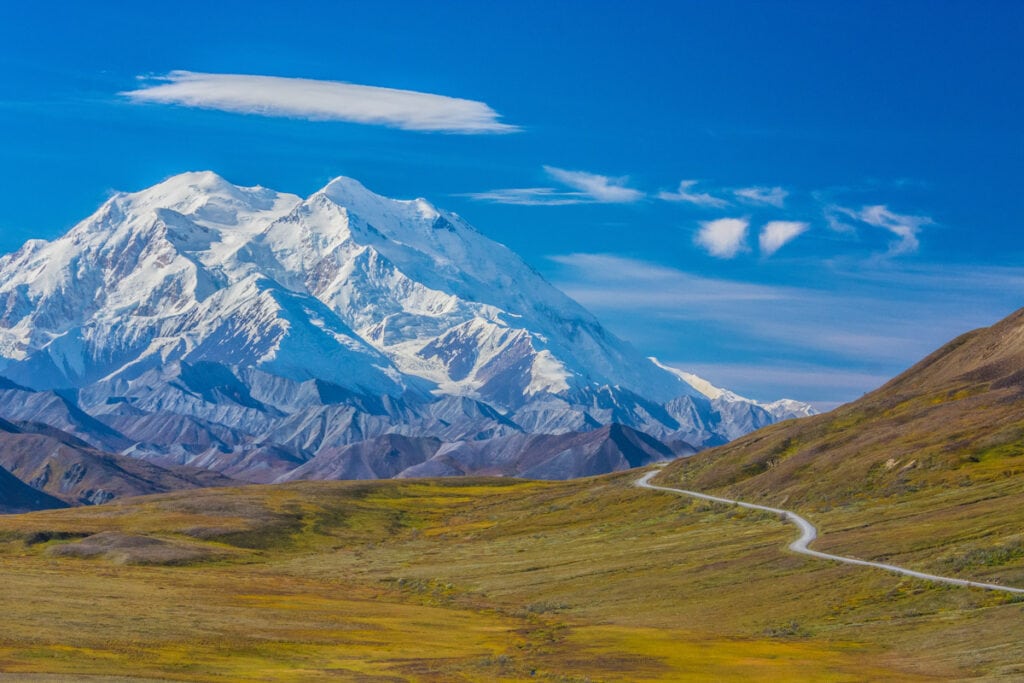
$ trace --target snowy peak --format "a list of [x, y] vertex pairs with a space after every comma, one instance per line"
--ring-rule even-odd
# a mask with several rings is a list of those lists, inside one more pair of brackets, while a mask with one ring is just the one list
[[[420, 199], [389, 199], [348, 178], [338, 177], [307, 198], [263, 188], [236, 186], [210, 171], [179, 174], [145, 190], [114, 195], [92, 215], [52, 242], [35, 240], [0, 260], [0, 375], [35, 389], [72, 389], [85, 411], [139, 441], [131, 451], [184, 462], [219, 463], [218, 467], [291, 467], [317, 453], [393, 433], [428, 439], [483, 440], [524, 433], [588, 431], [618, 422], [670, 441], [685, 441], [696, 447], [717, 443], [806, 409], [796, 402], [757, 403], [643, 357], [506, 247], [490, 239], [457, 216]], [[208, 372], [220, 378], [212, 389], [195, 379]]]
[[424, 199], [400, 200], [390, 198], [374, 193], [357, 180], [339, 175], [313, 196], [322, 194], [338, 205], [360, 216], [369, 223], [394, 224], [396, 218], [404, 219], [411, 223], [431, 223], [441, 216], [440, 211]]
[[752, 399], [748, 399], [728, 390], [717, 387], [708, 381], [696, 375], [662, 363], [656, 357], [649, 357], [649, 360], [658, 367], [671, 373], [678, 377], [695, 389], [699, 393], [708, 398], [713, 400], [722, 399], [729, 401], [743, 401], [755, 403]]
[[[215, 339], [225, 362], [257, 366], [273, 361], [283, 368], [283, 350], [301, 337], [298, 357], [288, 360], [289, 376], [316, 375], [332, 339], [361, 339], [402, 372], [436, 383], [442, 391], [494, 400], [504, 409], [513, 409], [534, 395], [617, 386], [663, 401], [692, 391], [687, 384], [651, 365], [623, 342], [608, 334], [588, 312], [549, 284], [514, 253], [422, 199], [396, 200], [377, 195], [352, 178], [337, 178], [306, 200], [260, 187], [238, 187], [209, 171], [176, 175], [146, 190], [115, 195], [92, 216], [52, 243], [32, 243], [11, 258], [0, 276], [0, 302], [6, 291], [8, 330], [0, 330], [0, 369], [34, 357], [47, 369], [45, 385], [74, 384], [118, 370], [116, 364], [159, 353], [166, 358], [169, 334], [181, 340], [173, 347], [187, 354], [210, 353]], [[308, 298], [310, 305], [272, 308], [249, 284], [261, 278], [278, 284], [293, 296]], [[462, 355], [474, 358], [472, 372], [466, 372], [443, 346], [458, 343]], [[116, 327], [109, 344], [102, 338]]]
[[271, 217], [282, 214], [294, 207], [300, 200], [298, 196], [279, 193], [260, 186], [242, 187], [234, 185], [211, 171], [181, 173], [147, 189], [133, 193], [119, 193], [112, 200], [133, 213], [140, 214], [148, 210], [169, 209], [189, 217], [200, 224], [212, 227], [243, 229], [254, 224], [267, 223]]
[[731, 391], [723, 389], [696, 375], [662, 363], [655, 357], [648, 358], [656, 366], [673, 374], [683, 380], [701, 394], [713, 401], [720, 401], [726, 403], [746, 403], [759, 407], [771, 415], [774, 421], [778, 421], [800, 417], [805, 417], [817, 414], [816, 410], [809, 404], [785, 398], [768, 403], [759, 402], [739, 395]]

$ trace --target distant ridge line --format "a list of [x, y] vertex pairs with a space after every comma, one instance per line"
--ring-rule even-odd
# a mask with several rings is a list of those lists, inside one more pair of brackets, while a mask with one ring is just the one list
[[817, 538], [817, 529], [806, 519], [792, 511], [705, 494], [693, 491], [651, 484], [650, 480], [660, 472], [658, 468], [647, 473], [633, 483], [637, 487], [675, 493], [696, 498], [779, 514], [797, 526], [801, 532], [801, 536], [787, 547], [794, 552], [822, 559], [826, 559], [853, 565], [872, 567], [933, 582], [1019, 594], [1024, 594], [1024, 588], [1020, 588], [996, 584], [979, 582], [925, 573], [890, 564], [863, 560], [826, 553], [809, 549], [808, 544]]

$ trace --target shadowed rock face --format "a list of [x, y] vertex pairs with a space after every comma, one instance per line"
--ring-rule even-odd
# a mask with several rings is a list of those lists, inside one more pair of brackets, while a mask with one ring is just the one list
[[682, 442], [667, 445], [645, 434], [621, 425], [611, 425], [593, 431], [552, 435], [522, 434], [480, 442], [464, 442], [443, 446], [429, 459], [400, 473], [400, 477], [479, 475], [513, 476], [540, 479], [564, 479], [624, 470], [691, 454], [695, 449]]
[[0, 468], [0, 513], [4, 514], [67, 507], [67, 503], [31, 487], [21, 481], [4, 469]]
[[311, 460], [281, 477], [278, 481], [291, 481], [303, 479], [383, 479], [396, 477], [410, 468], [421, 464], [435, 454], [442, 444], [439, 439], [427, 437], [412, 437], [390, 434], [335, 449], [324, 450]]
[[509, 476], [544, 479], [561, 479], [617, 471], [691, 454], [695, 451], [682, 442], [669, 446], [640, 432], [620, 425], [614, 425], [587, 432], [555, 435], [516, 434], [483, 440], [443, 443], [436, 439], [387, 435], [323, 453], [278, 479], [283, 482], [304, 479], [347, 479], [398, 478], [476, 475]]

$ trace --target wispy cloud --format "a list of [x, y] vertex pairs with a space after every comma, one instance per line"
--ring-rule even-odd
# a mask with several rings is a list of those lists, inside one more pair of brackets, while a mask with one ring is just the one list
[[607, 254], [574, 253], [547, 257], [552, 261], [568, 268], [575, 276], [569, 281], [568, 290], [573, 297], [588, 305], [600, 301], [599, 307], [621, 308], [625, 310], [641, 308], [665, 310], [674, 309], [681, 305], [699, 303], [714, 307], [726, 302], [758, 302], [762, 304], [789, 298], [794, 294], [785, 288], [704, 277], [646, 261]]
[[612, 177], [581, 171], [572, 171], [550, 166], [544, 166], [544, 170], [555, 180], [575, 189], [599, 203], [630, 203], [638, 201], [645, 196], [643, 192], [632, 188], [626, 187], [627, 177]]
[[867, 224], [888, 230], [898, 238], [890, 247], [890, 254], [897, 254], [916, 250], [919, 245], [917, 235], [923, 225], [929, 224], [933, 222], [929, 217], [896, 214], [883, 205], [866, 206], [860, 211], [858, 218]]
[[[742, 394], [766, 399], [788, 394], [797, 399], [821, 402], [849, 400], [877, 386], [959, 334], [976, 327], [992, 324], [1015, 309], [1024, 295], [1024, 269], [972, 265], [898, 266], [890, 261], [809, 262], [804, 281], [818, 284], [799, 287], [763, 284], [698, 275], [653, 262], [604, 254], [574, 254], [550, 259], [559, 265], [549, 274], [557, 286], [599, 316], [604, 324], [648, 353]], [[737, 373], [731, 376], [703, 370], [712, 364], [748, 363], [752, 368], [775, 367], [781, 370], [806, 365], [820, 379], [765, 375]]]
[[738, 198], [744, 201], [755, 204], [770, 205], [779, 208], [783, 208], [788, 192], [781, 187], [759, 187], [754, 187], [742, 188], [733, 190], [733, 194]]
[[538, 188], [517, 188], [499, 189], [475, 193], [464, 193], [457, 195], [473, 199], [501, 204], [529, 206], [556, 206], [589, 203], [590, 199], [581, 193], [559, 191], [553, 188], [540, 187]]
[[517, 132], [519, 127], [500, 122], [498, 113], [482, 102], [427, 93], [331, 81], [256, 75], [215, 74], [173, 70], [167, 75], [153, 79], [138, 89], [119, 93], [137, 103], [161, 103], [247, 114], [315, 120], [333, 120], [386, 126], [405, 130], [446, 132], [472, 134]]
[[[609, 317], [645, 315], [658, 321], [645, 326], [690, 327], [680, 322], [701, 322], [701, 330], [724, 330], [720, 339], [732, 339], [734, 343], [817, 350], [849, 358], [904, 359], [924, 349], [916, 326], [907, 324], [906, 316], [898, 324], [878, 311], [891, 304], [892, 291], [899, 291], [902, 297], [918, 299], [922, 294], [910, 294], [912, 278], [900, 273], [874, 270], [876, 280], [852, 293], [840, 296], [826, 290], [768, 285], [694, 275], [678, 269], [639, 260], [600, 254], [574, 254], [550, 259], [569, 268], [561, 283], [566, 292], [590, 308]], [[920, 317], [936, 306], [917, 306], [914, 316]], [[880, 291], [890, 292], [890, 302], [878, 296]]]
[[695, 243], [703, 248], [711, 255], [720, 258], [729, 259], [734, 257], [742, 250], [746, 250], [746, 239], [749, 223], [746, 219], [730, 218], [724, 218], [716, 220], [701, 222], [701, 227], [694, 239]]
[[827, 205], [823, 210], [823, 215], [829, 228], [835, 232], [840, 233], [851, 234], [856, 233], [856, 228], [847, 221], [846, 215], [847, 209], [834, 205]]
[[460, 195], [478, 200], [504, 204], [538, 206], [552, 206], [591, 203], [632, 203], [642, 200], [646, 195], [642, 191], [626, 186], [628, 177], [612, 177], [581, 171], [568, 170], [545, 165], [544, 170], [548, 176], [570, 189], [547, 187], [517, 188], [498, 189], [474, 193], [464, 193]]
[[893, 212], [884, 205], [872, 205], [856, 210], [839, 206], [826, 207], [825, 214], [834, 230], [848, 230], [852, 227], [836, 218], [836, 214], [841, 214], [863, 224], [884, 229], [895, 235], [896, 239], [890, 243], [888, 255], [896, 255], [916, 251], [919, 246], [918, 234], [923, 226], [934, 223], [931, 218], [924, 216], [904, 215]]
[[676, 192], [670, 192], [662, 191], [656, 196], [662, 200], [674, 202], [683, 202], [701, 206], [721, 208], [728, 205], [727, 201], [707, 193], [699, 193], [689, 191], [699, 182], [696, 180], [682, 180]]
[[762, 254], [769, 256], [773, 254], [783, 246], [803, 233], [809, 228], [809, 224], [805, 222], [785, 221], [771, 221], [762, 227], [759, 237], [759, 244]]

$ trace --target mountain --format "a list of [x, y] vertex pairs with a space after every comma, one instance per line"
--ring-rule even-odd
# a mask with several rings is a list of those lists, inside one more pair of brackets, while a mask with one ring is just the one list
[[776, 422], [813, 415], [817, 412], [808, 404], [790, 399], [782, 399], [767, 403], [760, 402], [739, 395], [731, 391], [718, 387], [698, 376], [661, 363], [655, 357], [649, 357], [650, 361], [660, 368], [677, 376], [707, 398], [719, 417], [718, 422], [719, 430], [731, 440]]
[[[338, 178], [306, 199], [260, 187], [238, 187], [210, 172], [181, 174], [140, 192], [115, 194], [91, 216], [54, 241], [33, 240], [0, 260], [0, 376], [0, 416], [50, 424], [100, 449], [122, 453], [166, 467], [196, 465], [250, 481], [272, 481], [322, 455], [334, 459], [355, 443], [389, 452], [388, 435], [439, 441], [447, 447], [532, 434], [572, 434], [620, 423], [667, 443], [685, 442], [692, 449], [722, 443], [763, 425], [811, 410], [806, 404], [759, 404], [727, 392], [711, 398], [676, 371], [649, 360], [603, 328], [591, 314], [548, 283], [509, 249], [492, 241], [457, 216], [421, 200], [395, 200], [376, 195], [352, 179]], [[308, 466], [306, 473], [376, 473], [375, 466], [347, 468]], [[564, 477], [592, 469], [582, 464], [559, 469]]]
[[445, 443], [430, 437], [414, 438], [391, 434], [320, 453], [314, 458], [279, 478], [280, 482], [307, 479], [375, 479], [474, 475], [513, 476], [536, 479], [562, 479], [628, 469], [691, 454], [696, 450], [682, 442], [667, 445], [645, 434], [621, 425], [613, 424], [590, 431], [558, 434], [536, 434], [516, 433], [496, 438]]
[[74, 401], [55, 391], [36, 391], [16, 384], [0, 377], [0, 414], [9, 420], [32, 423], [45, 424], [83, 441], [96, 448], [114, 451], [123, 449], [132, 445], [132, 440], [108, 425], [94, 418], [76, 406]]
[[13, 423], [0, 419], [0, 468], [42, 494], [46, 501], [50, 496], [67, 504], [99, 504], [120, 497], [228, 484], [230, 480], [212, 472], [184, 467], [165, 468], [136, 458], [99, 451], [73, 436], [47, 425], [35, 423]]

